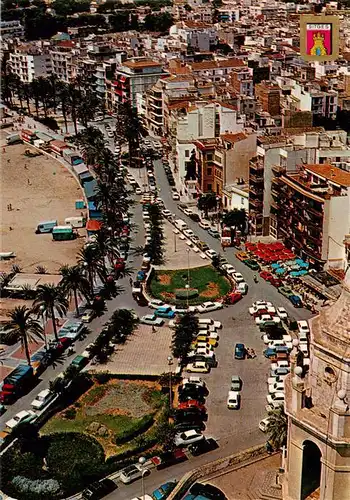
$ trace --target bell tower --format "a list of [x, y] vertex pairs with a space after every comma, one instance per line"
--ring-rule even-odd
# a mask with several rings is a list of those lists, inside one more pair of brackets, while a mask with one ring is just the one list
[[288, 435], [286, 468], [283, 489], [283, 500], [350, 500], [350, 269], [349, 267], [344, 281], [342, 293], [336, 303], [324, 310], [310, 320], [310, 366], [307, 365], [298, 349], [298, 341], [295, 341], [291, 356], [291, 373], [285, 383], [285, 410], [288, 417]]

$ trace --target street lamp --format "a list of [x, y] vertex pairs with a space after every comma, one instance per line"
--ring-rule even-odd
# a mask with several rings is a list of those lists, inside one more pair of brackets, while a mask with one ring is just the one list
[[190, 288], [189, 284], [186, 284], [185, 287], [187, 291], [187, 308], [189, 308], [189, 288]]
[[[144, 480], [144, 476], [147, 471], [148, 470], [142, 470], [141, 474], [141, 479], [142, 499], [143, 500], [145, 499], [145, 491]], [[139, 463], [143, 468], [143, 466], [146, 462], [146, 458], [141, 456], [138, 461], [139, 461]]]
[[48, 349], [47, 345], [47, 341], [45, 325], [44, 314], [45, 310], [45, 306], [43, 305], [42, 304], [39, 308], [41, 314], [42, 320], [43, 333], [44, 333], [45, 348], [46, 350]]
[[190, 284], [190, 250], [188, 247], [187, 251], [188, 257], [187, 263], [188, 271], [188, 279], [187, 281], [189, 286]]
[[169, 395], [169, 405], [171, 411], [172, 405], [172, 372], [171, 367], [173, 360], [173, 358], [170, 354], [167, 358], [168, 362], [170, 379], [169, 382], [169, 390], [170, 388]]

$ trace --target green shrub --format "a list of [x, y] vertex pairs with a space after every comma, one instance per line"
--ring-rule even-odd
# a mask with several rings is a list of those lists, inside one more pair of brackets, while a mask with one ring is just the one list
[[198, 289], [176, 289], [175, 291], [175, 295], [177, 299], [192, 299], [198, 297], [199, 293]]
[[115, 437], [115, 443], [118, 445], [122, 444], [131, 440], [142, 433], [147, 431], [154, 423], [154, 418], [152, 414], [149, 414], [139, 419], [129, 428], [119, 433]]
[[64, 418], [72, 420], [74, 420], [76, 416], [77, 411], [76, 410], [74, 407], [71, 407], [66, 410], [63, 415], [64, 415]]

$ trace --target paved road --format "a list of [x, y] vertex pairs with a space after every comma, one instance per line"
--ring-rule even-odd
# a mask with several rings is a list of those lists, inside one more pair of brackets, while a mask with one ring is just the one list
[[[245, 278], [249, 286], [249, 293], [239, 303], [209, 315], [223, 322], [224, 327], [220, 334], [220, 341], [216, 352], [219, 363], [218, 368], [212, 370], [211, 374], [205, 376], [210, 393], [207, 402], [209, 418], [207, 425], [206, 434], [218, 439], [221, 448], [216, 451], [162, 471], [153, 472], [145, 481], [145, 488], [148, 493], [167, 480], [175, 478], [179, 479], [183, 474], [202, 464], [263, 442], [264, 438], [257, 426], [264, 413], [266, 390], [266, 377], [268, 370], [268, 363], [261, 354], [263, 347], [259, 333], [248, 313], [247, 309], [253, 301], [260, 299], [270, 300], [277, 306], [282, 305], [297, 319], [306, 319], [310, 317], [309, 311], [302, 309], [294, 309], [288, 300], [279, 294], [275, 288], [261, 279], [257, 285], [253, 280], [253, 273], [243, 264], [235, 258], [233, 250], [226, 250], [225, 256]], [[220, 243], [203, 230], [193, 221], [180, 212], [171, 197], [171, 192], [161, 162], [155, 161], [155, 172], [161, 196], [167, 208], [178, 217], [186, 220], [189, 227], [204, 241], [217, 252], [221, 251]], [[93, 320], [89, 326], [92, 332], [87, 339], [76, 344], [76, 352], [81, 352], [97, 335], [103, 325], [116, 308], [133, 308], [140, 314], [145, 314], [146, 308], [139, 308], [132, 298], [130, 292], [129, 277], [120, 282], [125, 288], [125, 292], [115, 299], [107, 303], [108, 311], [103, 317]], [[62, 366], [48, 368], [42, 375], [38, 385], [31, 393], [23, 397], [0, 418], [0, 427], [20, 410], [29, 408], [31, 401], [38, 392], [48, 386], [48, 382], [67, 367], [71, 359], [67, 358]], [[225, 407], [230, 377], [234, 374], [240, 375], [243, 381], [242, 408], [238, 411], [230, 411]], [[254, 348], [258, 354], [257, 359], [240, 361], [233, 359], [232, 351], [234, 343], [241, 341]], [[141, 480], [129, 486], [122, 486], [106, 498], [113, 499], [129, 499], [141, 495]], [[134, 208], [134, 222], [140, 227], [135, 233], [133, 245], [137, 246], [144, 244], [144, 235], [142, 229], [141, 204], [136, 204]], [[140, 262], [140, 257], [132, 258], [131, 264], [136, 270]], [[134, 173], [136, 179], [144, 177], [143, 169]]]

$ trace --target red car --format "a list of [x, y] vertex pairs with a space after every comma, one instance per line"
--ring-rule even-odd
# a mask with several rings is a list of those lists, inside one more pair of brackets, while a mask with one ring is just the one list
[[125, 262], [123, 258], [117, 258], [115, 263], [114, 266], [115, 270], [118, 271], [123, 271], [125, 268]]
[[270, 284], [277, 288], [281, 287], [282, 285], [283, 287], [283, 281], [281, 279], [273, 277], [273, 278], [270, 282]]
[[204, 405], [199, 403], [197, 400], [188, 400], [188, 401], [181, 403], [179, 403], [178, 408], [178, 409], [183, 410], [194, 407], [199, 409], [200, 411], [205, 412], [206, 412], [206, 409]]
[[225, 297], [225, 303], [228, 304], [233, 304], [237, 302], [242, 299], [242, 294], [239, 292], [233, 292], [229, 294]]
[[274, 279], [274, 277], [270, 272], [266, 271], [261, 271], [260, 273], [260, 277], [267, 281], [270, 281]]

